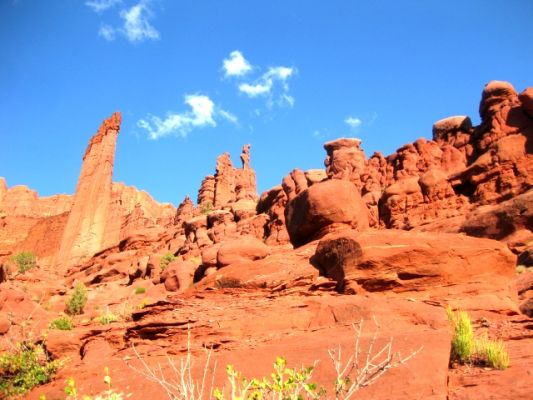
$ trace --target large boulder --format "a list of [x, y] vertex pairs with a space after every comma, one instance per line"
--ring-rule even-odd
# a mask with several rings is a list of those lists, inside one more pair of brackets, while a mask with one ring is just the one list
[[328, 235], [319, 242], [315, 256], [315, 260], [326, 276], [338, 281], [338, 287], [363, 292], [389, 292], [451, 304], [457, 307], [468, 309], [482, 309], [505, 313], [516, 312], [516, 290], [513, 283], [515, 272], [515, 257], [504, 244], [493, 240], [474, 238], [458, 234], [438, 234], [389, 230], [358, 233], [349, 231]]
[[292, 243], [296, 246], [300, 246], [320, 237], [339, 226], [348, 227], [358, 230], [364, 230], [368, 228], [368, 212], [359, 192], [353, 183], [343, 180], [333, 179], [315, 184], [302, 192], [289, 202], [285, 211], [286, 225]]
[[183, 291], [189, 288], [193, 284], [194, 276], [197, 266], [191, 262], [185, 261], [177, 260], [170, 263], [161, 274], [160, 279], [164, 284], [166, 291]]
[[269, 254], [269, 248], [261, 241], [253, 237], [244, 237], [236, 240], [225, 242], [221, 245], [217, 253], [217, 263], [219, 267], [224, 267], [232, 264], [263, 259]]

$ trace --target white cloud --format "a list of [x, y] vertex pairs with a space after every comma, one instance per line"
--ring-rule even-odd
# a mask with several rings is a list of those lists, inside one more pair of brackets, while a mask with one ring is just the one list
[[123, 10], [120, 12], [120, 16], [124, 21], [123, 27], [121, 31], [124, 33], [130, 42], [140, 42], [148, 39], [155, 40], [159, 39], [159, 33], [149, 22], [149, 20], [152, 16], [152, 12], [148, 6], [148, 1], [141, 1], [127, 10]]
[[[240, 92], [241, 92], [252, 98], [260, 96], [270, 96], [274, 88], [276, 82], [280, 82], [284, 93], [280, 97], [278, 104], [282, 105], [287, 104], [291, 106], [294, 104], [294, 98], [286, 93], [289, 89], [287, 81], [294, 73], [294, 68], [279, 66], [277, 67], [271, 67], [260, 77], [253, 83], [241, 83], [238, 88]], [[273, 99], [270, 97], [268, 104], [273, 104]]]
[[85, 2], [85, 5], [92, 9], [93, 11], [98, 13], [106, 10], [118, 4], [122, 3], [122, 0], [91, 0]]
[[240, 91], [246, 94], [250, 97], [255, 97], [263, 95], [270, 93], [273, 84], [272, 80], [267, 80], [263, 83], [259, 83], [252, 85], [245, 83], [239, 85], [239, 91]]
[[234, 124], [238, 124], [238, 118], [233, 114], [229, 112], [222, 109], [218, 109], [217, 111], [220, 116], [230, 122]]
[[359, 119], [360, 118], [348, 116], [344, 121], [346, 124], [350, 126], [350, 128], [355, 128], [361, 125], [362, 123], [363, 122]]
[[225, 72], [225, 77], [234, 76], [242, 76], [248, 73], [252, 70], [252, 66], [244, 57], [240, 51], [236, 50], [230, 53], [229, 58], [223, 60], [223, 68]]
[[216, 118], [220, 117], [233, 123], [238, 123], [237, 117], [230, 113], [220, 108], [216, 107], [214, 103], [208, 96], [202, 95], [186, 95], [185, 102], [191, 109], [181, 113], [169, 112], [166, 118], [162, 119], [156, 116], [149, 116], [145, 119], [139, 120], [137, 125], [147, 131], [150, 138], [155, 140], [161, 137], [176, 134], [182, 137], [186, 137], [194, 128], [213, 127], [217, 126]]
[[103, 24], [100, 28], [98, 34], [98, 35], [102, 37], [106, 40], [108, 41], [112, 41], [115, 39], [116, 33], [115, 29], [111, 26], [106, 24]]

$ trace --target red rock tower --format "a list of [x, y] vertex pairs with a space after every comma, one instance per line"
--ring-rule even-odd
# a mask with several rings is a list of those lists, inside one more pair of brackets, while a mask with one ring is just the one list
[[112, 179], [116, 142], [120, 128], [121, 116], [120, 112], [115, 112], [112, 116], [104, 121], [97, 132], [90, 141], [84, 155], [80, 176], [78, 181], [73, 204], [63, 235], [58, 255], [56, 259], [56, 265], [65, 268], [84, 261], [102, 249], [104, 242], [106, 223], [109, 218], [112, 193]]

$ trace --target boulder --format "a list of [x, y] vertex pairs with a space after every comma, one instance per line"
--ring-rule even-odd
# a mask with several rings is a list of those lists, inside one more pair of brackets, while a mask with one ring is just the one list
[[269, 253], [269, 248], [261, 241], [252, 237], [244, 237], [242, 238], [222, 243], [217, 253], [217, 263], [219, 267], [224, 267], [233, 264], [243, 262], [259, 260], [265, 258]]
[[350, 227], [357, 230], [364, 230], [368, 228], [368, 220], [367, 209], [355, 185], [347, 181], [334, 179], [315, 184], [302, 192], [289, 202], [285, 211], [286, 225], [292, 243], [296, 246], [300, 246], [324, 235], [328, 230], [340, 226]]
[[515, 272], [515, 257], [504, 244], [488, 239], [471, 238], [458, 234], [438, 234], [389, 230], [358, 233], [347, 231], [324, 237], [317, 247], [315, 258], [326, 275], [337, 280], [344, 278], [344, 285], [340, 284], [339, 288], [350, 288], [357, 287], [369, 292], [391, 292], [410, 297], [420, 297], [444, 302], [467, 309], [484, 309], [507, 314], [516, 313], [516, 290], [513, 283]]
[[160, 279], [167, 291], [183, 291], [189, 288], [193, 284], [194, 276], [197, 266], [191, 262], [187, 261], [176, 260], [176, 261], [170, 263], [161, 274]]

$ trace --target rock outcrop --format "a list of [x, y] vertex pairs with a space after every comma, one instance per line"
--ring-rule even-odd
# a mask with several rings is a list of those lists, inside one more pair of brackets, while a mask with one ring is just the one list
[[108, 222], [111, 218], [112, 186], [112, 179], [116, 141], [120, 129], [121, 117], [120, 113], [116, 112], [109, 118], [104, 121], [97, 132], [90, 141], [83, 158], [83, 162], [74, 198], [73, 206], [66, 225], [57, 259], [57, 266], [66, 267], [86, 260], [103, 248], [110, 239], [105, 235]]

